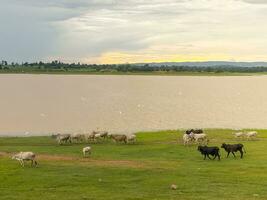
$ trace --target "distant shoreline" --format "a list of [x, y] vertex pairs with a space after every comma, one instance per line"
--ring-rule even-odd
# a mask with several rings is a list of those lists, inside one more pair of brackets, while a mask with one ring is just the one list
[[[68, 131], [64, 132], [58, 131], [54, 131], [52, 132], [8, 132], [4, 134], [0, 132], [0, 138], [16, 138], [35, 137], [44, 137], [51, 136], [52, 134], [63, 133], [69, 133], [67, 134], [76, 133], [75, 131]], [[267, 131], [267, 128], [203, 128], [204, 131], [253, 131]], [[145, 130], [133, 131], [134, 134], [143, 133], [149, 133], [168, 132], [183, 132], [192, 128], [179, 128], [177, 129], [167, 129], [149, 130]], [[110, 132], [112, 133], [116, 133], [121, 134], [124, 132]], [[90, 132], [85, 132], [87, 133], [91, 132], [89, 131]], [[83, 134], [85, 133], [80, 133]]]
[[36, 75], [40, 74], [55, 75], [134, 75], [155, 76], [258, 76], [267, 75], [267, 72], [247, 72], [249, 73], [243, 72], [193, 72], [99, 72], [79, 71], [10, 71], [6, 71], [0, 70], [0, 75], [9, 74], [31, 74]]

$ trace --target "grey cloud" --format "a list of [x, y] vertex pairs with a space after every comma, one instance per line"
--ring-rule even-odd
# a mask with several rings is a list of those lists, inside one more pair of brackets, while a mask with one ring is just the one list
[[[265, 20], [264, 14], [255, 22], [255, 14], [259, 15], [264, 10], [259, 10], [257, 6], [244, 4], [244, 2], [251, 3], [265, 3], [265, 1], [255, 0], [178, 0], [123, 0], [42, 0], [2, 0], [0, 3], [0, 19], [1, 27], [0, 31], [1, 37], [0, 59], [5, 59], [22, 61], [27, 60], [44, 60], [54, 58], [71, 61], [77, 61], [81, 59], [93, 57], [98, 57], [105, 53], [112, 52], [136, 52], [147, 51], [150, 49], [156, 50], [158, 46], [176, 46], [179, 44], [192, 44], [196, 50], [211, 46], [212, 52], [214, 51], [212, 45], [218, 46], [216, 42], [225, 40], [228, 36], [229, 41], [244, 40], [241, 42], [246, 42], [248, 37], [253, 38], [254, 30], [258, 32], [256, 29], [246, 29], [247, 25], [254, 24], [261, 27], [260, 22]], [[241, 30], [243, 34], [238, 34]], [[172, 53], [176, 51], [174, 47]], [[183, 53], [178, 50], [177, 53]]]
[[267, 4], [267, 1], [265, 0], [240, 0], [246, 2], [246, 3], [255, 4]]

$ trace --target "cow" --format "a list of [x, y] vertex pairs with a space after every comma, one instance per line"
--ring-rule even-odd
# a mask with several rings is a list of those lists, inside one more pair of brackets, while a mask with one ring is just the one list
[[242, 132], [235, 132], [237, 133], [233, 133], [236, 138], [242, 138], [247, 135], [245, 134], [247, 133]]
[[112, 140], [116, 142], [116, 143], [120, 142], [124, 142], [126, 145], [127, 141], [127, 136], [123, 134], [111, 134], [109, 135], [112, 139]]
[[214, 147], [202, 146], [198, 146], [198, 149], [196, 149], [200, 152], [201, 152], [202, 155], [204, 155], [204, 160], [205, 160], [207, 156], [210, 160], [211, 159], [209, 155], [215, 156], [213, 157], [213, 161], [217, 156], [218, 160], [220, 160], [219, 147]]
[[84, 141], [82, 140], [85, 139], [85, 138], [83, 134], [76, 133], [74, 133], [70, 135], [70, 138], [71, 142], [74, 142], [72, 143], [76, 142], [80, 142]]
[[127, 143], [131, 143], [129, 142], [135, 143], [136, 141], [136, 135], [134, 134], [130, 134], [126, 136], [127, 138]]
[[246, 133], [247, 139], [256, 138], [257, 136], [257, 132], [255, 131], [251, 131]]
[[89, 154], [90, 156], [91, 152], [91, 147], [87, 146], [88, 147], [84, 147], [82, 151], [85, 158], [86, 154]]
[[189, 135], [192, 139], [196, 141], [197, 143], [204, 142], [207, 144], [208, 142], [207, 135], [204, 133], [194, 134], [196, 133], [191, 132]]
[[71, 143], [71, 135], [69, 134], [58, 134], [56, 135], [56, 139], [58, 143], [58, 144], [67, 143], [67, 142]]
[[16, 153], [13, 157], [12, 155], [12, 159], [15, 159], [19, 161], [22, 167], [24, 167], [24, 161], [31, 161], [31, 165], [32, 167], [34, 163], [35, 167], [37, 165], [37, 161], [35, 160], [36, 156], [33, 152], [21, 152], [17, 154]]
[[205, 132], [201, 129], [189, 129], [184, 132], [189, 135], [190, 133], [199, 134], [203, 133]]
[[228, 158], [230, 153], [232, 153], [234, 157], [236, 157], [234, 153], [235, 152], [239, 151], [241, 155], [241, 158], [243, 158], [243, 149], [246, 154], [244, 147], [244, 145], [242, 144], [227, 144], [223, 143], [221, 147], [221, 148], [225, 149], [225, 150], [227, 153], [227, 158]]

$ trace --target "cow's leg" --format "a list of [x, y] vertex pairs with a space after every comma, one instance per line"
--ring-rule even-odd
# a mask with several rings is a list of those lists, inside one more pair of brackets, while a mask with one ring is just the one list
[[204, 154], [204, 160], [206, 160], [206, 156], [208, 155]]
[[243, 153], [242, 149], [240, 150], [241, 158], [243, 158]]
[[24, 167], [24, 161], [23, 160], [19, 160], [22, 167]]
[[220, 154], [218, 152], [217, 157], [218, 155], [218, 160], [220, 160]]
[[228, 152], [227, 157], [228, 158], [230, 153], [231, 152]]
[[208, 153], [207, 156], [211, 161], [211, 159], [209, 155]]
[[237, 157], [235, 155], [233, 151], [232, 153], [235, 158]]

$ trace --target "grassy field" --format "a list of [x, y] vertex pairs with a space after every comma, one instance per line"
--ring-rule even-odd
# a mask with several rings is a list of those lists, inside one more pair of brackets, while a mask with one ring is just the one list
[[[206, 130], [210, 140], [210, 145], [220, 146], [222, 142], [237, 143], [243, 143], [247, 152], [243, 159], [230, 157], [225, 159], [226, 153], [221, 149], [222, 161], [204, 159], [196, 149], [196, 144], [186, 147], [182, 146], [182, 131], [170, 131], [137, 133], [137, 144], [115, 144], [111, 141], [107, 141], [96, 144], [91, 144], [93, 151], [90, 158], [82, 158], [81, 149], [86, 144], [63, 145], [59, 146], [51, 137], [5, 138], [0, 138], [0, 200], [15, 200], [13, 199], [26, 200], [41, 199], [48, 200], [56, 199], [73, 200], [114, 199], [119, 200], [132, 199], [186, 199], [190, 200], [213, 199], [267, 199], [267, 157], [266, 152], [267, 140], [267, 130], [259, 130], [259, 139], [252, 141], [242, 141], [234, 138], [231, 130], [213, 130]], [[16, 160], [10, 158], [13, 153], [19, 151], [34, 151], [37, 155], [38, 167], [32, 169], [28, 163], [23, 169]], [[170, 184], [177, 184], [177, 190], [170, 190]]]

